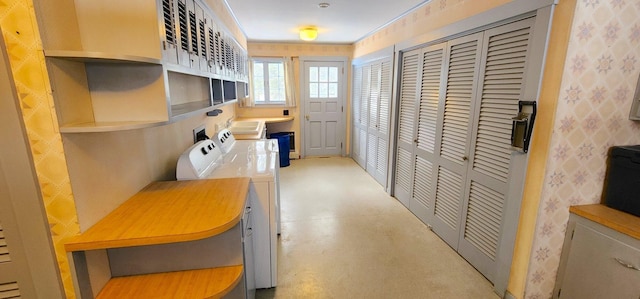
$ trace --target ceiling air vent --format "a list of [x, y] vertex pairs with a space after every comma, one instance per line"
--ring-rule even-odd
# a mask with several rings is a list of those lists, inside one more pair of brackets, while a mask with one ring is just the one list
[[176, 35], [174, 23], [175, 20], [173, 8], [173, 0], [163, 0], [163, 12], [165, 31], [166, 39], [167, 43], [176, 45]]
[[189, 50], [188, 37], [187, 26], [188, 28], [187, 15], [186, 5], [183, 1], [179, 1], [181, 2], [178, 2], [178, 9], [179, 25], [181, 45], [181, 49], [187, 51]]

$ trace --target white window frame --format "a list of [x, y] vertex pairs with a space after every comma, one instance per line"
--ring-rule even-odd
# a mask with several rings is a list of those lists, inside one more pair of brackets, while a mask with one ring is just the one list
[[[270, 97], [269, 88], [269, 77], [267, 63], [280, 63], [284, 69], [284, 64], [285, 62], [283, 58], [256, 57], [254, 57], [251, 61], [252, 70], [251, 72], [252, 96], [254, 107], [277, 106], [285, 106], [286, 104], [286, 78], [284, 83], [285, 94], [283, 100], [279, 101], [271, 101]], [[263, 68], [263, 83], [264, 89], [265, 101], [256, 101], [255, 90], [256, 90], [254, 72], [254, 63], [262, 63], [264, 67]]]

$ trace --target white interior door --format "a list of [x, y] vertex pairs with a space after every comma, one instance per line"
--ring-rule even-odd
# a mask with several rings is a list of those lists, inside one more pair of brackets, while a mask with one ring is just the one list
[[302, 88], [305, 114], [305, 128], [304, 132], [305, 148], [305, 156], [333, 156], [342, 154], [344, 135], [343, 113], [344, 107], [343, 79], [344, 75], [344, 61], [305, 61], [303, 65], [304, 79]]

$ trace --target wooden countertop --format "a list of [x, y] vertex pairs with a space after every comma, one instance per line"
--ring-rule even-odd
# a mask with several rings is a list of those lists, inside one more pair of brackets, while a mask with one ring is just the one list
[[590, 205], [570, 206], [570, 212], [583, 217], [630, 236], [636, 239], [640, 239], [640, 217], [627, 213], [613, 209], [601, 204], [594, 204]]
[[224, 232], [231, 228], [239, 222], [244, 212], [244, 208], [249, 186], [250, 178], [230, 178], [227, 179], [155, 182], [150, 184], [125, 202], [85, 232], [69, 240], [65, 245], [65, 251], [76, 251], [160, 244], [197, 240], [207, 238]]
[[290, 121], [294, 120], [294, 116], [284, 116], [282, 117], [240, 117], [235, 119], [235, 121], [263, 121], [267, 124], [272, 123], [277, 123]]
[[218, 268], [160, 273], [130, 276], [111, 278], [95, 299], [117, 298], [120, 299], [155, 298], [153, 299], [192, 298], [220, 298], [230, 292], [233, 288], [242, 278], [243, 266], [231, 266]]

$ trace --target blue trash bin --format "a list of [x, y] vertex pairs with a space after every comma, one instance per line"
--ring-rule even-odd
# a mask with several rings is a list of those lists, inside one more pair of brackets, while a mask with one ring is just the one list
[[270, 134], [270, 139], [278, 139], [279, 154], [280, 162], [280, 167], [286, 167], [290, 165], [290, 160], [289, 156], [290, 148], [290, 137], [288, 132], [281, 132], [279, 133], [274, 133]]

